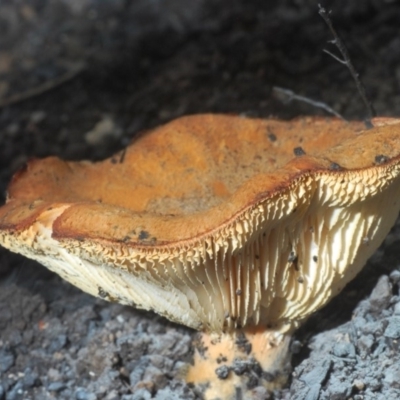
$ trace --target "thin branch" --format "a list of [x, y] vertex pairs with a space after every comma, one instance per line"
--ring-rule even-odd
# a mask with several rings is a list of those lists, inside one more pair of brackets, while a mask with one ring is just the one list
[[347, 65], [347, 64], [346, 60], [344, 60], [340, 58], [333, 53], [326, 49], [323, 49], [323, 53], [324, 52], [329, 55], [337, 61], [342, 64]]
[[60, 77], [53, 80], [49, 80], [38, 86], [21, 93], [16, 94], [11, 96], [4, 99], [0, 99], [0, 109], [29, 99], [38, 96], [59, 86], [74, 78], [85, 69], [85, 63], [80, 63]]
[[344, 120], [343, 116], [342, 116], [336, 111], [324, 102], [318, 101], [296, 94], [292, 91], [291, 90], [279, 87], [273, 87], [273, 91], [274, 91], [280, 95], [285, 95], [283, 96], [287, 97], [287, 102], [290, 102], [294, 100], [309, 104], [317, 108], [318, 108], [322, 109], [331, 114], [343, 120]]
[[333, 25], [329, 16], [330, 12], [327, 12], [319, 3], [319, 14], [324, 20], [331, 32], [334, 38], [332, 42], [338, 49], [342, 55], [344, 59], [341, 59], [329, 52], [325, 50], [324, 51], [330, 55], [335, 59], [341, 63], [346, 65], [350, 72], [356, 84], [357, 89], [368, 111], [369, 117], [365, 122], [367, 128], [373, 127], [371, 119], [376, 116], [376, 113], [371, 102], [368, 98], [365, 88], [360, 79], [358, 74], [351, 61], [348, 51], [343, 42], [342, 42], [333, 26]]

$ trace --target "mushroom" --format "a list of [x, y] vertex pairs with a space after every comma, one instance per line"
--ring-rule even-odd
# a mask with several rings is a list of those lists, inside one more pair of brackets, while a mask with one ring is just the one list
[[320, 118], [301, 118], [288, 122], [213, 115], [199, 115], [178, 119], [139, 137], [124, 151], [100, 162], [67, 162], [54, 157], [32, 161], [14, 176], [8, 190], [8, 200], [0, 210], [0, 242], [4, 247], [38, 261], [84, 291], [109, 300], [156, 312], [171, 320], [202, 332], [196, 347], [193, 364], [187, 372], [186, 380], [203, 388], [207, 399], [221, 398], [228, 399], [261, 384], [272, 390], [285, 382], [290, 368], [289, 344], [292, 333], [310, 315], [329, 301], [355, 276], [382, 241], [397, 217], [400, 207], [400, 120], [386, 118], [374, 119], [374, 129], [365, 130], [362, 123]]

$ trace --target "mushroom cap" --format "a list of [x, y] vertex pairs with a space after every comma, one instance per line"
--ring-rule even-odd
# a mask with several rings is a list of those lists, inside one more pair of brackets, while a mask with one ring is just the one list
[[67, 162], [54, 157], [30, 161], [24, 169], [16, 173], [8, 189], [8, 200], [0, 210], [0, 244], [40, 262], [83, 290], [100, 297], [154, 311], [172, 320], [197, 329], [218, 332], [249, 326], [263, 326], [284, 331], [294, 327], [335, 295], [351, 280], [382, 241], [399, 213], [400, 175], [400, 119], [376, 118], [374, 129], [364, 130], [363, 123], [317, 118], [301, 118], [288, 122], [219, 115], [199, 115], [180, 118], [139, 137], [124, 151], [100, 162]]

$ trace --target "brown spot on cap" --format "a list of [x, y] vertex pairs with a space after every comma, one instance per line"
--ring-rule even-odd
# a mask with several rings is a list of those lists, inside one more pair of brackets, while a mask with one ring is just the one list
[[389, 161], [389, 157], [388, 157], [384, 155], [380, 154], [375, 157], [375, 163], [379, 165], [379, 164], [383, 164]]
[[140, 240], [144, 240], [148, 239], [150, 235], [149, 234], [147, 231], [142, 230], [139, 232], [138, 239]]
[[268, 137], [271, 142], [275, 142], [277, 139], [276, 135], [274, 133], [270, 132], [268, 133]]
[[329, 165], [329, 169], [335, 171], [339, 171], [343, 170], [343, 167], [340, 165], [334, 162], [333, 162]]
[[297, 156], [302, 156], [306, 154], [306, 153], [303, 149], [302, 147], [295, 147], [293, 150], [294, 155]]

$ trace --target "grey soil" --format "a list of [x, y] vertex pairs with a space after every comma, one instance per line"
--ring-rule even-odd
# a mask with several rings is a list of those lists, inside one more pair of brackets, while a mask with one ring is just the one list
[[[349, 119], [363, 119], [366, 112], [347, 70], [321, 50], [325, 48], [335, 51], [327, 41], [331, 38], [314, 1], [204, 0], [189, 3], [185, 0], [71, 0], [0, 2], [0, 186], [2, 195], [12, 174], [30, 158], [56, 155], [69, 159], [101, 159], [123, 148], [137, 133], [185, 114], [208, 112], [240, 113], [252, 116], [290, 118], [300, 115], [325, 115], [324, 111], [303, 103], [282, 104], [271, 88], [278, 86], [326, 103]], [[0, 256], [0, 400], [57, 399], [95, 400], [100, 399], [201, 399], [199, 392], [183, 383], [182, 372], [190, 360], [193, 331], [173, 324], [157, 316], [90, 297], [67, 284], [34, 262], [1, 249]], [[396, 225], [363, 271], [342, 293], [301, 328], [292, 344], [294, 369], [288, 388], [271, 395], [275, 399], [345, 399], [400, 399], [400, 323], [399, 268], [400, 226]], [[400, 37], [399, 32], [400, 4], [382, 0], [338, 0], [322, 3], [333, 10], [332, 19], [350, 51], [379, 115], [400, 116]], [[267, 399], [264, 389], [254, 388], [254, 399]]]

